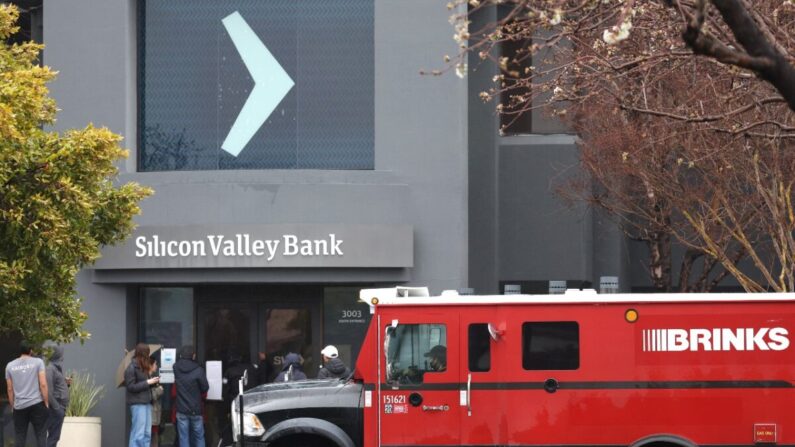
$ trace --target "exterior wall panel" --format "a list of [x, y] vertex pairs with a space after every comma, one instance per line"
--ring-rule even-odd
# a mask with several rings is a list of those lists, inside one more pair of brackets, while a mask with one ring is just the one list
[[133, 341], [124, 328], [136, 308], [136, 293], [126, 294], [141, 284], [184, 284], [244, 282], [353, 282], [406, 283], [427, 286], [436, 291], [467, 286], [467, 81], [451, 75], [435, 78], [419, 76], [420, 69], [438, 68], [444, 55], [456, 53], [445, 5], [421, 0], [401, 1], [375, 0], [374, 36], [374, 171], [270, 170], [137, 173], [136, 2], [131, 0], [49, 2], [45, 1], [45, 62], [61, 73], [50, 88], [61, 109], [56, 129], [65, 129], [93, 122], [123, 135], [131, 157], [122, 164], [122, 181], [135, 181], [154, 187], [156, 194], [142, 203], [143, 214], [136, 219], [142, 225], [234, 224], [301, 223], [345, 225], [366, 224], [405, 224], [414, 227], [414, 268], [405, 269], [325, 269], [321, 271], [298, 269], [265, 275], [235, 270], [156, 270], [128, 276], [124, 271], [82, 272], [78, 284], [90, 317], [88, 327], [94, 335], [87, 348], [78, 344], [68, 348], [65, 367], [92, 370], [109, 390], [99, 409], [103, 417], [103, 445], [124, 445], [127, 425], [123, 391], [116, 390], [111, 378], [122, 353]]

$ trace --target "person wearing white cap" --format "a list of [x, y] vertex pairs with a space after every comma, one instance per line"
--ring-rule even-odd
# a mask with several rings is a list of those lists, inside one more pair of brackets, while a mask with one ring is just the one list
[[326, 379], [335, 378], [340, 379], [350, 377], [350, 371], [341, 360], [339, 357], [338, 349], [332, 345], [327, 345], [321, 352], [324, 364], [319, 371], [317, 378], [320, 379]]

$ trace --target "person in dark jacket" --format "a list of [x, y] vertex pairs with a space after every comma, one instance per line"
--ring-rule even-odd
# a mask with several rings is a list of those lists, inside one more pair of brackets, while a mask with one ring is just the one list
[[307, 380], [307, 376], [303, 371], [301, 361], [301, 357], [296, 353], [288, 353], [284, 359], [284, 365], [282, 370], [276, 378], [274, 383], [282, 382], [303, 380]]
[[45, 371], [48, 385], [49, 409], [49, 414], [47, 426], [47, 447], [55, 447], [60, 439], [61, 431], [66, 411], [69, 404], [69, 390], [70, 380], [65, 377], [63, 369], [63, 355], [64, 349], [60, 346], [54, 346], [53, 351]]
[[159, 377], [151, 377], [153, 370], [153, 365], [150, 360], [150, 350], [148, 344], [140, 343], [135, 346], [134, 357], [124, 373], [127, 405], [129, 405], [132, 419], [130, 435], [129, 447], [149, 447], [151, 442], [152, 410], [152, 398], [150, 387], [159, 383]]
[[325, 379], [334, 378], [341, 379], [346, 378], [350, 375], [350, 371], [339, 357], [338, 351], [336, 347], [332, 345], [327, 345], [321, 352], [324, 364], [321, 368], [317, 376], [318, 379]]
[[238, 395], [240, 379], [246, 374], [248, 381], [244, 387], [244, 391], [252, 388], [258, 384], [257, 381], [256, 368], [252, 364], [245, 362], [241, 354], [236, 348], [232, 348], [229, 353], [228, 360], [228, 365], [223, 377], [225, 386], [223, 394], [223, 399], [225, 408], [229, 409], [232, 401]]
[[256, 373], [257, 381], [257, 385], [269, 383], [272, 377], [272, 366], [270, 361], [266, 352], [260, 351], [258, 354], [259, 361], [257, 367]]
[[208, 392], [209, 386], [205, 372], [195, 360], [195, 351], [193, 346], [187, 345], [180, 349], [178, 359], [174, 366], [175, 381], [177, 393], [176, 416], [180, 447], [205, 447], [203, 419], [201, 405], [202, 393]]

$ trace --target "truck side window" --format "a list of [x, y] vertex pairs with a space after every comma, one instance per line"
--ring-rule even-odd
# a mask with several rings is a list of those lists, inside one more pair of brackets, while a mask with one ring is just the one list
[[488, 324], [484, 323], [475, 323], [469, 325], [468, 332], [468, 358], [469, 370], [472, 372], [486, 372], [490, 370], [490, 340], [491, 338], [488, 329]]
[[442, 324], [400, 324], [396, 327], [387, 327], [385, 339], [387, 383], [396, 384], [422, 384], [426, 373], [439, 373], [447, 370], [447, 349], [446, 326]]
[[522, 361], [524, 370], [575, 370], [579, 368], [579, 327], [577, 322], [525, 322], [522, 326]]

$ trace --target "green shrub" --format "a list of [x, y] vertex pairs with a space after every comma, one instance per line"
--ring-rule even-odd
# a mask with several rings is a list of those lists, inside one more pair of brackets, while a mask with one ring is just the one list
[[71, 370], [67, 375], [72, 377], [72, 382], [70, 388], [70, 401], [66, 413], [66, 417], [87, 417], [89, 413], [104, 395], [104, 386], [100, 386], [96, 385], [92, 375], [88, 373], [77, 373]]

